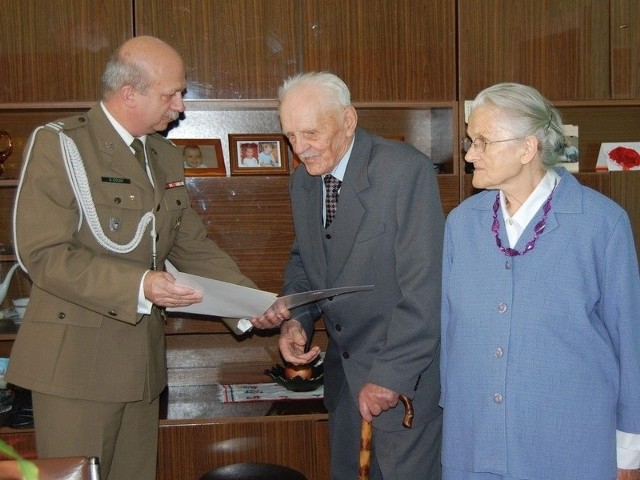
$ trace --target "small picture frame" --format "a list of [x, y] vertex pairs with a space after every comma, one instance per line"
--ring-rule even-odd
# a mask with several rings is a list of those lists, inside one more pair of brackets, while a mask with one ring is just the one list
[[229, 140], [231, 175], [285, 175], [289, 173], [289, 165], [287, 147], [284, 136], [280, 134], [229, 134]]
[[183, 157], [183, 163], [185, 176], [203, 177], [204, 176], [226, 176], [226, 172], [222, 150], [221, 139], [171, 139], [171, 141], [181, 149]]

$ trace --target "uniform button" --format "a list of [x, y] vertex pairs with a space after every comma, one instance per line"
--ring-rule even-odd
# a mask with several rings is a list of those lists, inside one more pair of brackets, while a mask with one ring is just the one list
[[107, 312], [110, 313], [108, 314], [115, 317], [117, 316], [117, 312], [112, 310], [112, 311]]
[[495, 393], [493, 397], [494, 402], [497, 404], [501, 404], [503, 401], [503, 395], [499, 393]]
[[511, 267], [509, 260], [506, 260], [505, 263], [505, 269], [509, 270]]
[[498, 306], [498, 311], [501, 313], [505, 313], [507, 310], [507, 304], [503, 303], [500, 303]]
[[121, 203], [122, 201], [120, 197], [115, 197], [114, 199], [114, 203], [117, 205]]
[[345, 351], [345, 352], [342, 353], [342, 355], [344, 359], [348, 359], [350, 355], [349, 354], [349, 353]]
[[495, 357], [500, 358], [502, 357], [504, 353], [502, 348], [501, 347], [497, 347], [494, 351], [494, 353]]
[[327, 240], [328, 240], [332, 238], [330, 234], [326, 234], [325, 237]]
[[83, 123], [84, 122], [87, 120], [83, 117], [79, 117], [79, 118], [78, 120]]
[[181, 204], [181, 200], [177, 199], [179, 200], [176, 200], [176, 203], [179, 207]]
[[66, 316], [67, 315], [63, 312], [59, 312], [58, 314], [58, 318], [60, 319], [64, 319]]
[[336, 324], [335, 329], [335, 330], [339, 332], [343, 329], [342, 328], [340, 324]]

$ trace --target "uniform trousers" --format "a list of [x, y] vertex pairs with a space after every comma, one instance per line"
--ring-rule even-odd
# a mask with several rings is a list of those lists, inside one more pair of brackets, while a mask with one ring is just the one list
[[64, 398], [32, 391], [37, 451], [40, 458], [75, 456], [98, 456], [102, 480], [156, 480], [156, 471], [159, 416], [159, 397], [150, 403], [146, 400], [131, 402], [97, 402], [79, 399]]

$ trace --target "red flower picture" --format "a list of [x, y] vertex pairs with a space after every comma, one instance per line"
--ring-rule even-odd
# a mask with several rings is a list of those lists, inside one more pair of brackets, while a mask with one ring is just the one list
[[611, 160], [622, 167], [622, 170], [630, 170], [636, 168], [640, 166], [640, 154], [635, 150], [627, 147], [619, 146], [610, 151], [608, 155]]

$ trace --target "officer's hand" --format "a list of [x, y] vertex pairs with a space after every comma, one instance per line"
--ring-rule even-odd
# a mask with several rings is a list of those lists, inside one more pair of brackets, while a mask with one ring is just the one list
[[203, 298], [203, 294], [190, 287], [180, 286], [175, 283], [175, 278], [170, 273], [162, 271], [149, 271], [145, 276], [143, 283], [145, 297], [154, 304], [161, 307], [174, 307], [187, 306], [192, 304], [201, 302]]

